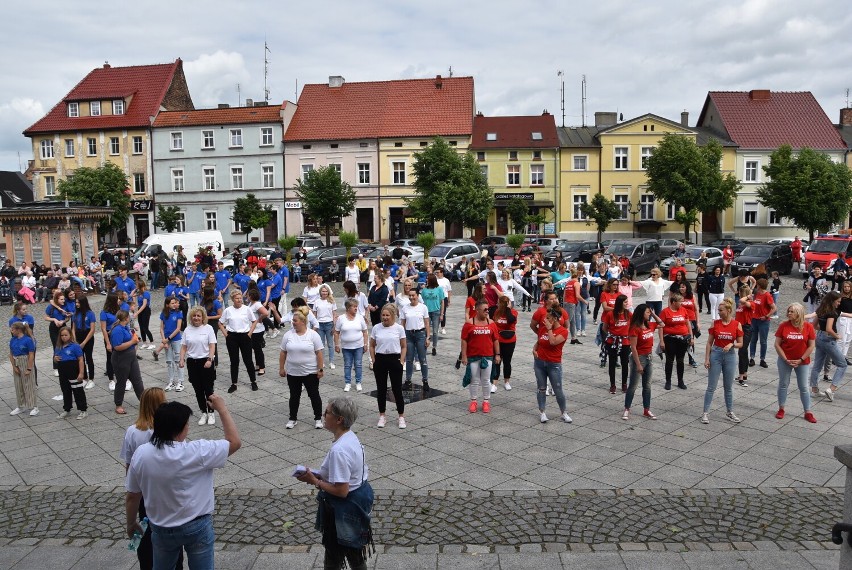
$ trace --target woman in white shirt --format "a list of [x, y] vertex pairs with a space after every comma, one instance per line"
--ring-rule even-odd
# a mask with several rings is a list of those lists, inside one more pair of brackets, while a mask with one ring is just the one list
[[219, 320], [219, 327], [225, 338], [230, 364], [231, 385], [228, 389], [228, 393], [236, 392], [239, 373], [239, 361], [241, 356], [249, 377], [253, 391], [259, 390], [256, 381], [255, 368], [252, 358], [252, 343], [251, 336], [257, 324], [256, 318], [250, 308], [243, 304], [243, 296], [240, 290], [235, 290], [230, 293], [232, 305], [224, 310]]
[[360, 283], [360, 271], [356, 265], [355, 260], [357, 259], [351, 255], [349, 261], [345, 269], [344, 276], [344, 281], [350, 281], [356, 284]]
[[413, 365], [415, 354], [417, 354], [416, 369], [421, 371], [422, 377], [422, 388], [425, 393], [429, 391], [428, 377], [427, 350], [429, 346], [431, 334], [429, 312], [416, 290], [410, 289], [408, 293], [409, 303], [400, 309], [400, 321], [405, 329], [408, 348], [406, 362], [406, 380], [403, 388], [410, 391], [412, 385], [411, 381], [414, 371]]
[[320, 289], [321, 289], [318, 277], [315, 273], [311, 273], [307, 278], [308, 285], [304, 288], [303, 295], [309, 307], [313, 310], [314, 308], [314, 303], [320, 298]]
[[399, 428], [405, 428], [404, 409], [404, 401], [402, 391], [402, 365], [406, 358], [406, 336], [405, 329], [400, 325], [396, 323], [397, 311], [395, 304], [387, 303], [381, 310], [381, 322], [373, 327], [370, 334], [370, 350], [377, 386], [377, 398], [380, 417], [376, 427], [383, 428], [387, 422], [385, 416], [388, 382], [389, 378], [399, 418]]
[[208, 397], [213, 393], [216, 374], [213, 361], [215, 356], [217, 340], [214, 330], [208, 323], [208, 318], [205, 310], [201, 306], [189, 310], [189, 324], [182, 335], [179, 364], [180, 369], [186, 367], [189, 382], [193, 386], [201, 414], [198, 425], [215, 425], [215, 417], [213, 409], [209, 406]]
[[343, 285], [345, 293], [345, 297], [344, 301], [350, 300], [350, 299], [355, 301], [357, 305], [357, 314], [363, 318], [364, 318], [366, 324], [369, 325], [368, 317], [367, 315], [369, 306], [367, 296], [363, 293], [357, 290], [356, 284], [350, 281], [346, 281]]
[[661, 278], [661, 273], [660, 268], [656, 267], [651, 270], [649, 279], [639, 282], [645, 290], [647, 295], [646, 304], [653, 310], [655, 314], [659, 315], [662, 310], [663, 304], [663, 297], [666, 291], [668, 291], [673, 282]]
[[514, 305], [515, 298], [519, 291], [519, 284], [513, 279], [509, 269], [502, 269], [500, 275], [497, 279], [497, 283], [501, 288], [504, 294], [510, 299], [512, 308]]
[[363, 316], [359, 314], [359, 301], [353, 298], [347, 298], [344, 303], [345, 313], [337, 318], [334, 331], [335, 352], [342, 352], [344, 360], [344, 376], [345, 384], [344, 391], [348, 392], [351, 388], [351, 370], [354, 365], [355, 372], [356, 390], [362, 392], [362, 366], [363, 356], [368, 344], [368, 328]]
[[290, 392], [289, 405], [289, 418], [285, 428], [291, 430], [296, 424], [303, 385], [307, 392], [312, 404], [316, 429], [322, 429], [322, 402], [319, 392], [319, 382], [323, 375], [323, 348], [319, 333], [307, 328], [307, 317], [309, 310], [305, 306], [293, 311], [292, 328], [283, 335], [280, 348], [279, 363], [279, 377], [286, 377]]
[[266, 329], [264, 322], [269, 316], [269, 310], [260, 302], [261, 292], [258, 288], [250, 286], [246, 294], [249, 301], [248, 305], [252, 312], [256, 322], [256, 325], [251, 338], [257, 375], [261, 376], [265, 374], [265, 356], [263, 350], [265, 347], [264, 333]]
[[334, 344], [334, 322], [336, 318], [336, 304], [330, 288], [327, 284], [322, 284], [319, 289], [319, 298], [314, 302], [313, 311], [319, 324], [318, 332], [322, 343], [325, 349], [324, 357], [332, 370], [335, 369], [333, 348]]

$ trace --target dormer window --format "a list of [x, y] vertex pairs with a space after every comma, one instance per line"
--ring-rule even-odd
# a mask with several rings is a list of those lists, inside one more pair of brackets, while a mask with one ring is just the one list
[[532, 140], [536, 140], [538, 141], [542, 140], [542, 133], [540, 132], [532, 132], [531, 135]]
[[101, 106], [100, 101], [94, 101], [90, 102], [90, 115], [93, 116], [100, 116], [101, 114]]
[[79, 103], [75, 102], [71, 102], [73, 103], [68, 103], [68, 116], [71, 117], [79, 117]]
[[497, 139], [497, 133], [487, 133], [486, 136], [486, 140], [489, 141], [496, 141]]
[[125, 112], [125, 103], [123, 99], [119, 99], [117, 100], [113, 100], [112, 103], [113, 111], [113, 115], [123, 115]]

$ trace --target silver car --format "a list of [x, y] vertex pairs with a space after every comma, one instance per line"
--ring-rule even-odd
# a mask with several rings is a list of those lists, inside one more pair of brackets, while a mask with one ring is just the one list
[[[723, 254], [719, 248], [706, 246], [687, 246], [685, 259], [696, 260], [700, 258], [702, 252], [706, 252], [707, 258], [707, 263], [706, 267], [708, 274], [717, 266], [724, 268]], [[660, 268], [666, 276], [674, 261], [674, 258], [670, 256], [660, 263]]]

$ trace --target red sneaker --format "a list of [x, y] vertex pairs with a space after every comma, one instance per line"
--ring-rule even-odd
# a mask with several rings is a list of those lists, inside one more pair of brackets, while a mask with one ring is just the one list
[[780, 407], [775, 415], [776, 419], [783, 419], [785, 415], [785, 411], [783, 407]]
[[818, 422], [812, 412], [805, 412], [804, 417], [808, 422], [816, 424]]
[[478, 409], [478, 403], [475, 399], [470, 402], [469, 408], [468, 408], [470, 413], [476, 413]]
[[648, 418], [652, 420], [656, 420], [657, 416], [653, 414], [650, 410], [651, 409], [645, 409], [643, 413], [644, 417]]
[[616, 386], [614, 385], [613, 384], [610, 388], [610, 394], [616, 394]]
[[491, 409], [490, 402], [486, 400], [486, 401], [483, 402], [482, 408], [482, 412], [485, 413], [490, 413]]

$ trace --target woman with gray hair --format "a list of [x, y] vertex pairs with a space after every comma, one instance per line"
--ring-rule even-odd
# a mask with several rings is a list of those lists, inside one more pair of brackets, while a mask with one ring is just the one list
[[344, 362], [344, 376], [345, 384], [344, 391], [348, 392], [351, 388], [351, 372], [354, 365], [356, 388], [358, 392], [362, 391], [362, 367], [363, 355], [368, 345], [368, 328], [365, 320], [359, 313], [359, 300], [355, 298], [347, 298], [344, 303], [345, 313], [337, 318], [334, 329], [334, 341], [335, 351], [339, 353], [342, 351]]
[[352, 570], [367, 570], [366, 560], [370, 554], [369, 546], [373, 544], [370, 520], [375, 495], [369, 483], [364, 449], [358, 438], [350, 429], [359, 415], [357, 403], [351, 397], [335, 397], [330, 399], [323, 413], [323, 427], [334, 435], [331, 448], [317, 471], [299, 466], [294, 474], [299, 480], [314, 486], [320, 491], [317, 496], [318, 508], [316, 527], [323, 535], [322, 542], [325, 547], [324, 569], [343, 569], [347, 563]]

